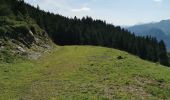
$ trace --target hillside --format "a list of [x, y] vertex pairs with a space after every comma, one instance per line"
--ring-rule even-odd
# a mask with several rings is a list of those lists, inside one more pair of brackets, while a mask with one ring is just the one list
[[125, 100], [130, 99], [146, 99], [151, 100], [170, 99], [170, 68], [162, 66], [156, 63], [151, 63], [147, 61], [142, 60], [139, 58], [128, 53], [113, 49], [99, 47], [87, 46], [69, 46], [59, 47], [57, 46], [54, 50], [49, 53], [47, 53], [39, 59], [35, 60], [28, 61], [24, 61], [18, 60], [17, 62], [9, 64], [3, 63], [0, 64], [0, 100], [9, 100], [13, 99], [18, 100], [80, 100], [89, 99], [87, 100], [121, 99]]
[[63, 16], [59, 14], [50, 13], [40, 9], [39, 6], [35, 7], [25, 3], [21, 0], [20, 2], [16, 2], [12, 4], [12, 8], [13, 12], [16, 12], [16, 15], [19, 15], [21, 11], [23, 14], [27, 15], [36, 21], [39, 26], [47, 32], [52, 40], [58, 45], [89, 45], [100, 46], [119, 49], [120, 50], [126, 51], [130, 53], [138, 56], [143, 59], [154, 62], [158, 62], [162, 64], [163, 65], [169, 66], [169, 65], [166, 48], [164, 42], [164, 41], [157, 40], [156, 38], [152, 37], [146, 37], [136, 36], [125, 29], [121, 28], [121, 27], [106, 23], [106, 21], [103, 21], [99, 19], [94, 19], [90, 17], [87, 16], [80, 19], [75, 16], [74, 18], [68, 18]]
[[38, 58], [40, 56], [42, 52], [49, 50], [51, 47], [52, 49], [52, 43], [46, 32], [39, 27], [33, 20], [28, 18], [27, 21], [27, 22], [22, 19], [12, 16], [0, 16], [0, 62], [11, 62], [12, 60], [16, 60], [14, 56], [23, 57], [34, 59]]
[[170, 48], [170, 20], [163, 20], [161, 21], [156, 23], [152, 23], [137, 25], [132, 26], [127, 28], [128, 30], [135, 33], [136, 35], [140, 36], [144, 36], [149, 35], [155, 37], [159, 40], [164, 40], [165, 43], [169, 52]]
[[[114, 99], [123, 100], [138, 100], [142, 99], [157, 100], [166, 100], [170, 99], [170, 75], [169, 62], [170, 56], [167, 52], [164, 41], [151, 37], [136, 36], [127, 30], [120, 27], [109, 24], [104, 21], [92, 18], [87, 16], [80, 19], [76, 17], [72, 18], [68, 18], [61, 15], [48, 12], [40, 9], [39, 6], [34, 7], [24, 2], [24, 0], [0, 0], [0, 100], [110, 100]], [[161, 37], [160, 32], [164, 33], [164, 31], [157, 29], [153, 29], [149, 31], [155, 33]]]
[[[32, 50], [31, 47], [35, 48], [38, 50], [45, 51], [50, 48], [50, 40], [51, 40], [58, 45], [90, 45], [107, 47], [121, 50], [126, 51], [134, 55], [136, 55], [143, 59], [154, 62], [158, 62], [163, 65], [169, 66], [169, 62], [165, 46], [164, 41], [159, 41], [153, 37], [144, 37], [136, 36], [128, 31], [120, 27], [109, 24], [104, 21], [92, 18], [87, 16], [80, 19], [76, 17], [72, 18], [68, 18], [61, 15], [43, 11], [37, 5], [37, 8], [30, 5], [24, 2], [24, 0], [1, 0], [0, 3], [1, 7], [0, 8], [0, 14], [2, 17], [1, 24], [2, 22], [1, 29], [1, 34], [4, 35], [0, 37], [7, 41], [10, 40], [14, 41], [14, 45], [20, 42], [19, 44], [23, 44], [27, 48]], [[1, 58], [6, 60], [6, 55], [10, 55], [7, 58], [13, 57], [8, 53], [6, 51], [17, 52], [16, 47], [20, 51], [27, 51], [22, 46], [14, 46], [15, 48], [10, 48], [7, 50], [5, 49], [5, 53], [0, 51], [1, 54], [5, 54], [5, 58], [3, 55]], [[33, 58], [37, 58], [36, 54], [26, 52], [27, 56], [33, 55]], [[7, 18], [4, 21], [3, 17]], [[7, 47], [6, 45], [2, 47]], [[42, 49], [38, 47], [43, 47]], [[11, 43], [7, 43], [8, 45]], [[11, 46], [13, 47], [13, 44]]]
[[3, 62], [11, 63], [12, 62], [17, 58], [24, 58], [37, 59], [42, 53], [52, 49], [53, 45], [52, 41], [51, 40], [46, 31], [41, 28], [37, 24], [33, 19], [28, 16], [24, 15], [20, 13], [19, 15], [15, 15], [13, 11], [12, 12], [12, 7], [9, 3], [13, 2], [10, 0], [5, 0], [7, 1], [1, 0], [0, 3], [0, 63]]

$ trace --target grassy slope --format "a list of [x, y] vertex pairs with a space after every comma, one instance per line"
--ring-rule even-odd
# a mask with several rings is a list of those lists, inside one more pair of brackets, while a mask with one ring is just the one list
[[[19, 61], [14, 64], [0, 64], [0, 100], [7, 100], [11, 99], [18, 100], [18, 99], [23, 100], [58, 100], [77, 100], [88, 99], [92, 100], [99, 99], [97, 100], [110, 99], [148, 99], [152, 100], [159, 99], [170, 99], [170, 68], [169, 68], [142, 60], [125, 52], [113, 49], [99, 47], [83, 46], [67, 46], [63, 47], [56, 47], [56, 49], [45, 55], [36, 61]], [[118, 56], [121, 56], [125, 59], [117, 59]]]

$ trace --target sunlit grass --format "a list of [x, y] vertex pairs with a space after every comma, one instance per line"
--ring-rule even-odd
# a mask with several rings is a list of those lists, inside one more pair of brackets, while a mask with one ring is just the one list
[[[58, 47], [49, 53], [44, 54], [41, 58], [35, 61], [19, 61], [15, 63], [11, 64], [0, 64], [0, 99], [5, 100], [17, 100], [21, 99], [26, 100], [77, 100], [89, 99], [91, 100], [120, 99], [125, 99], [123, 100], [132, 99], [170, 99], [170, 68], [162, 66], [158, 64], [152, 63], [142, 60], [137, 57], [121, 51], [113, 49], [99, 47], [87, 46], [66, 46], [64, 47]], [[120, 55], [123, 59], [117, 59]]]

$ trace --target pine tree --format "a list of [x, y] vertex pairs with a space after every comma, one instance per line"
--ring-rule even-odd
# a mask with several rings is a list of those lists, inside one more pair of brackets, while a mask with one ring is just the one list
[[161, 40], [159, 43], [159, 56], [160, 64], [168, 66], [169, 64], [168, 58], [165, 45], [163, 41]]
[[0, 0], [0, 16], [7, 16], [11, 14], [12, 14], [12, 12], [8, 3], [6, 0]]

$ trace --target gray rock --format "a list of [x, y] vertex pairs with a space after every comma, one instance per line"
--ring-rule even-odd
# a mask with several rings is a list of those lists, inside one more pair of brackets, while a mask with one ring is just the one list
[[26, 50], [19, 46], [18, 45], [17, 50], [19, 52], [23, 52], [21, 53], [26, 52]]

